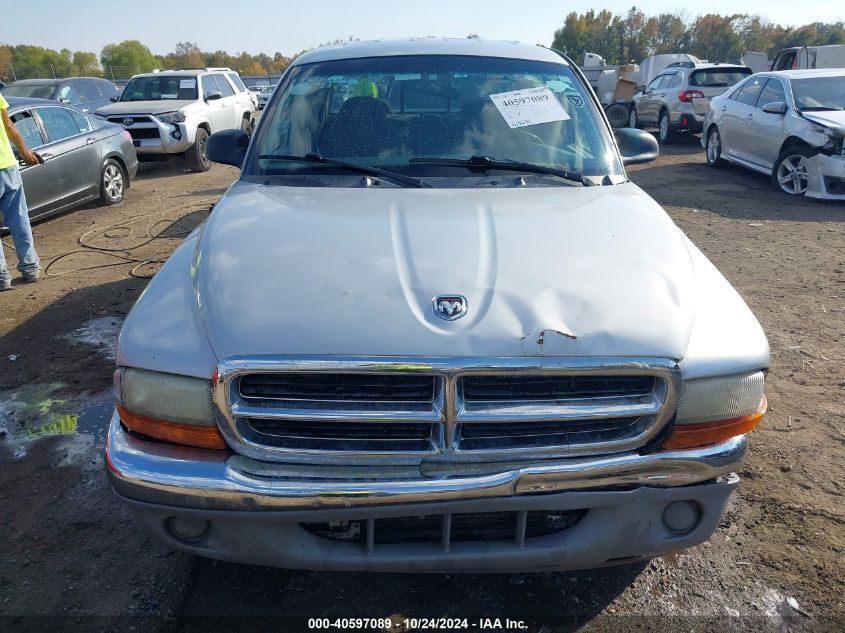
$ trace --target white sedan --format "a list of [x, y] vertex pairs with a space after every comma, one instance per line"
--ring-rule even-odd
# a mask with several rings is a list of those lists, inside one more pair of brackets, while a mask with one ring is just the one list
[[727, 161], [770, 175], [775, 186], [787, 194], [845, 201], [845, 69], [819, 69], [756, 73], [740, 83], [732, 90], [712, 100], [703, 127], [702, 142], [709, 165], [717, 167]]

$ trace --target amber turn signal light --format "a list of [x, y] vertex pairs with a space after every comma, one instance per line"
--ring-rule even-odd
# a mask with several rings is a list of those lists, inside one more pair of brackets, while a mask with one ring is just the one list
[[721, 443], [734, 437], [748, 433], [756, 428], [764, 416], [767, 408], [767, 401], [764, 395], [757, 411], [752, 414], [737, 418], [713, 422], [690, 424], [677, 424], [668, 438], [661, 447], [665, 450], [689, 449]]
[[226, 449], [227, 445], [219, 430], [216, 426], [205, 426], [168, 422], [137, 415], [126, 410], [120, 405], [116, 406], [120, 419], [127, 428], [142, 435], [172, 443], [209, 449]]

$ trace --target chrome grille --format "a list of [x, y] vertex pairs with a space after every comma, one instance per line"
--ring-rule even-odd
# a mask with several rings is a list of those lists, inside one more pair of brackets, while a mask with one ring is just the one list
[[543, 358], [472, 359], [267, 357], [227, 359], [220, 364], [215, 400], [225, 420], [221, 427], [232, 448], [248, 457], [268, 461], [333, 464], [419, 464], [422, 459], [432, 462], [493, 462], [616, 453], [641, 448], [667, 425], [676, 408], [680, 374], [675, 362], [658, 359], [577, 359]]

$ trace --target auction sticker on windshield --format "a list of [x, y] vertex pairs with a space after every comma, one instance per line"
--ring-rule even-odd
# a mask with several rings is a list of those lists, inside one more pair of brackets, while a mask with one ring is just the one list
[[537, 88], [514, 91], [490, 95], [491, 99], [508, 124], [511, 129], [524, 127], [538, 124], [568, 120], [570, 117], [548, 86], [543, 86]]

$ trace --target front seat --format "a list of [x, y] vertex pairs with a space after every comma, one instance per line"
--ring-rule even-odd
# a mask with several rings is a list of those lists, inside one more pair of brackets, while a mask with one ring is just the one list
[[320, 138], [320, 152], [326, 156], [340, 158], [376, 156], [389, 147], [390, 131], [388, 117], [390, 109], [387, 104], [379, 99], [370, 97], [352, 97], [343, 103], [340, 110], [330, 125], [325, 129]]

